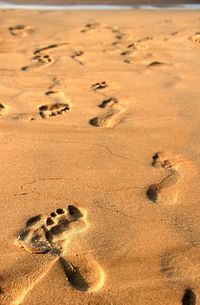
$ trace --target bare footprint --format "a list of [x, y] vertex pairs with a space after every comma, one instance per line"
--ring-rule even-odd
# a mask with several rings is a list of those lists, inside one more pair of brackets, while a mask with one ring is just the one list
[[88, 228], [86, 217], [87, 214], [85, 210], [74, 205], [68, 205], [67, 208], [59, 208], [55, 211], [51, 212], [49, 216], [39, 215], [33, 217], [28, 220], [24, 229], [20, 233], [18, 237], [15, 241], [15, 245], [31, 253], [44, 253], [48, 252], [55, 256], [55, 262], [57, 262], [61, 265], [62, 269], [65, 274], [68, 281], [72, 288], [85, 292], [89, 292], [98, 290], [103, 286], [104, 278], [104, 272], [97, 262], [93, 260], [90, 256], [78, 254], [69, 255], [66, 259], [65, 255], [68, 249], [67, 245], [75, 232], [76, 236], [79, 232], [82, 232]]
[[52, 103], [39, 106], [39, 115], [44, 119], [53, 116], [61, 115], [71, 110], [72, 106], [70, 100], [66, 98], [64, 93], [59, 91], [48, 91], [47, 93], [46, 91], [46, 96], [48, 96], [52, 101]]
[[24, 71], [31, 70], [37, 68], [37, 69], [41, 68], [45, 66], [49, 66], [49, 65], [54, 63], [55, 61], [50, 55], [46, 53], [46, 51], [50, 52], [53, 50], [54, 52], [59, 49], [69, 44], [70, 43], [64, 42], [63, 43], [53, 44], [48, 45], [44, 47], [38, 48], [33, 52], [33, 56], [31, 60], [33, 63], [27, 66], [22, 67], [21, 70]]
[[84, 52], [82, 51], [74, 51], [70, 56], [71, 58], [81, 65], [85, 65], [85, 64], [81, 59], [81, 58], [84, 54]]
[[91, 22], [87, 23], [81, 31], [81, 33], [85, 33], [98, 28], [100, 25], [98, 22]]
[[12, 35], [14, 36], [25, 37], [29, 34], [30, 34], [34, 31], [32, 27], [30, 26], [20, 25], [16, 25], [18, 26], [10, 27], [9, 30], [11, 34]]
[[125, 110], [124, 106], [120, 104], [118, 100], [116, 98], [112, 97], [110, 97], [102, 102], [99, 106], [101, 108], [105, 109], [105, 110], [104, 114], [98, 117], [96, 117], [90, 120], [90, 124], [93, 126], [98, 127], [102, 127], [113, 128], [119, 124], [121, 120], [121, 115]]
[[159, 182], [155, 184], [150, 185], [146, 193], [148, 199], [155, 203], [162, 200], [169, 201], [173, 203], [177, 201], [180, 188], [178, 184], [183, 183], [183, 179], [188, 176], [192, 176], [196, 170], [193, 165], [190, 161], [185, 159], [179, 155], [174, 155], [167, 153], [162, 152], [158, 152], [153, 156], [152, 161], [152, 166], [158, 168], [163, 168], [167, 171], [167, 175]]
[[60, 254], [68, 241], [66, 234], [68, 234], [68, 232], [72, 233], [73, 229], [78, 230], [85, 228], [86, 224], [83, 220], [85, 215], [85, 212], [73, 205], [70, 205], [66, 208], [59, 208], [48, 216], [38, 215], [31, 218], [27, 221], [26, 226], [20, 233], [18, 237], [15, 241], [15, 245], [21, 248], [23, 248], [27, 251], [33, 253], [39, 253], [50, 252], [53, 254]]
[[198, 43], [199, 45], [200, 43], [200, 32], [198, 32], [196, 33], [188, 39], [192, 40], [194, 42]]
[[108, 87], [108, 83], [107, 85], [106, 81], [101, 81], [103, 82], [99, 82], [92, 85], [91, 88], [93, 91], [96, 91], [104, 89]]
[[146, 42], [152, 41], [153, 37], [146, 36], [148, 37], [144, 37], [136, 41], [130, 43], [126, 46], [125, 50], [120, 53], [120, 55], [123, 59], [124, 63], [128, 63], [129, 64], [133, 59], [135, 62], [134, 54], [140, 50], [143, 50], [147, 48]]
[[45, 66], [48, 66], [53, 63], [53, 61], [51, 57], [47, 54], [40, 54], [36, 55], [32, 58], [33, 64], [31, 64], [27, 66], [22, 67], [21, 70], [23, 71], [32, 70], [36, 68], [38, 69]]

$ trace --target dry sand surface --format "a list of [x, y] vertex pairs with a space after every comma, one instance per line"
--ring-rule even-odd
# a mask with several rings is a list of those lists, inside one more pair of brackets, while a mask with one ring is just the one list
[[200, 190], [199, 185], [200, 115], [199, 92], [200, 50], [200, 19], [199, 12], [180, 11], [158, 12], [143, 11], [85, 12], [22, 11], [0, 10], [0, 153], [1, 157], [0, 178], [0, 232], [0, 305], [196, 305], [200, 296]]

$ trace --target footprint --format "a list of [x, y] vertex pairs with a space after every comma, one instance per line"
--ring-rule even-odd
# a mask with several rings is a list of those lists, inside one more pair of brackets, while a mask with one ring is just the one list
[[106, 81], [101, 81], [103, 82], [99, 82], [92, 85], [91, 88], [93, 91], [96, 91], [104, 89], [108, 87], [108, 83], [107, 85]]
[[15, 245], [21, 248], [23, 248], [27, 251], [33, 253], [39, 253], [50, 252], [55, 255], [61, 253], [63, 248], [68, 240], [66, 234], [71, 233], [75, 229], [76, 231], [81, 229], [85, 227], [84, 218], [85, 212], [70, 204], [67, 208], [59, 208], [48, 216], [37, 215], [31, 218], [27, 221], [25, 229], [21, 231], [18, 237], [15, 241]]
[[86, 218], [86, 212], [85, 210], [74, 205], [68, 205], [67, 208], [59, 208], [55, 211], [51, 212], [49, 216], [39, 215], [33, 217], [28, 220], [24, 229], [20, 233], [18, 237], [15, 241], [15, 245], [31, 253], [49, 253], [55, 257], [55, 262], [58, 262], [62, 268], [70, 285], [75, 289], [80, 291], [87, 292], [95, 291], [101, 288], [104, 282], [104, 273], [100, 265], [89, 256], [80, 254], [72, 255], [65, 257], [70, 239], [73, 235], [73, 233], [77, 234], [86, 230], [88, 226]]
[[152, 166], [158, 168], [163, 168], [167, 171], [167, 175], [159, 182], [155, 184], [150, 185], [146, 193], [149, 200], [155, 203], [159, 202], [164, 199], [173, 203], [177, 201], [178, 197], [179, 190], [178, 186], [183, 179], [188, 175], [192, 177], [195, 169], [192, 163], [178, 155], [172, 155], [167, 153], [161, 152], [157, 152], [153, 157]]
[[[134, 50], [128, 49], [122, 52], [121, 53], [120, 55], [122, 56], [124, 63], [128, 63], [127, 64], [131, 63], [132, 58], [131, 57], [132, 53], [133, 55]], [[129, 48], [128, 46], [127, 48]]]
[[60, 85], [60, 82], [58, 78], [57, 77], [53, 77], [52, 79], [52, 83], [48, 88], [49, 91], [52, 91], [55, 87]]
[[70, 100], [66, 98], [64, 93], [63, 92], [55, 91], [49, 91], [45, 93], [53, 102], [52, 103], [39, 106], [39, 115], [44, 119], [53, 116], [61, 115], [71, 110], [72, 106]]
[[85, 33], [92, 30], [96, 29], [101, 25], [97, 22], [89, 22], [91, 23], [87, 23], [85, 26], [81, 31], [81, 33]]
[[[199, 283], [199, 253], [196, 247], [192, 248], [190, 246], [190, 249], [186, 249], [182, 248], [170, 250], [161, 255], [160, 266], [160, 271], [163, 278], [168, 286], [173, 287], [176, 285], [181, 287], [189, 284], [193, 285]], [[182, 304], [187, 304], [186, 302]]]
[[69, 44], [70, 43], [62, 42], [64, 43], [56, 44], [52, 44], [44, 47], [38, 48], [33, 52], [33, 56], [31, 60], [33, 61], [33, 64], [31, 64], [27, 66], [22, 67], [21, 70], [24, 71], [31, 70], [37, 68], [37, 69], [45, 66], [49, 66], [51, 64], [55, 62], [50, 55], [45, 52], [53, 50], [54, 51], [60, 48]]
[[33, 33], [33, 28], [29, 26], [21, 25], [16, 25], [18, 26], [10, 27], [9, 30], [11, 34], [11, 35], [16, 36], [22, 37], [26, 37], [28, 34]]
[[46, 66], [48, 66], [53, 63], [53, 61], [49, 55], [47, 54], [41, 54], [34, 56], [32, 59], [32, 60], [34, 63], [30, 65], [22, 67], [21, 70], [24, 71], [31, 70], [36, 68], [40, 68]]
[[70, 56], [70, 57], [81, 65], [85, 65], [85, 63], [79, 59], [80, 57], [84, 55], [84, 52], [82, 51], [74, 51]]
[[196, 305], [196, 296], [195, 294], [191, 288], [189, 288], [185, 290], [182, 300], [182, 305]]
[[200, 44], [200, 32], [196, 32], [198, 33], [194, 33], [196, 34], [192, 36], [188, 39], [192, 40], [192, 41], [197, 43]]
[[122, 56], [124, 63], [128, 63], [129, 64], [134, 59], [133, 56], [137, 51], [146, 49], [146, 45], [145, 42], [150, 41], [154, 38], [152, 37], [147, 36], [147, 37], [142, 38], [136, 41], [130, 43], [126, 46], [125, 50], [121, 52], [120, 56]]
[[102, 102], [99, 106], [101, 108], [105, 109], [105, 113], [102, 115], [98, 117], [96, 117], [90, 120], [90, 124], [93, 126], [98, 127], [102, 127], [113, 128], [117, 126], [120, 123], [121, 119], [121, 115], [124, 111], [125, 109], [123, 105], [121, 105], [115, 97], [110, 97]]
[[111, 30], [111, 31], [114, 35], [114, 42], [111, 44], [116, 46], [117, 45], [118, 45], [123, 42], [126, 37], [127, 39], [127, 34], [123, 32], [117, 27], [107, 27], [107, 29]]

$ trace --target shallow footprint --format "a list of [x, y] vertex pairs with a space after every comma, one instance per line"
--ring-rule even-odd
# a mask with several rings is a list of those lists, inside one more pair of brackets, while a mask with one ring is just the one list
[[38, 54], [40, 55], [35, 55], [32, 59], [32, 60], [34, 63], [27, 66], [22, 67], [21, 70], [23, 71], [32, 70], [36, 68], [38, 69], [45, 66], [48, 66], [53, 63], [53, 61], [51, 57], [47, 54]]
[[105, 109], [105, 113], [102, 115], [94, 118], [90, 120], [90, 124], [93, 126], [98, 127], [102, 127], [113, 128], [119, 124], [121, 120], [121, 115], [124, 111], [125, 110], [124, 106], [120, 104], [116, 98], [112, 97], [103, 101], [98, 107], [103, 108]]
[[33, 28], [30, 26], [21, 25], [17, 25], [17, 26], [10, 27], [9, 30], [11, 34], [12, 35], [14, 36], [25, 37], [29, 34], [33, 32]]
[[200, 44], [200, 32], [195, 33], [192, 37], [191, 35], [190, 40], [192, 40], [192, 41], [197, 43]]
[[81, 33], [85, 33], [92, 30], [96, 29], [101, 25], [97, 22], [89, 22], [91, 23], [87, 23], [85, 26], [81, 31]]
[[194, 167], [190, 161], [185, 159], [179, 155], [174, 155], [167, 153], [161, 152], [157, 152], [152, 158], [152, 166], [158, 168], [163, 168], [167, 171], [167, 175], [159, 182], [155, 184], [150, 185], [146, 193], [148, 199], [155, 203], [160, 201], [164, 199], [173, 203], [177, 201], [178, 197], [179, 190], [178, 185], [180, 183], [184, 176], [188, 175], [188, 171], [192, 177], [194, 173]]
[[191, 284], [191, 285], [199, 283], [199, 249], [190, 246], [186, 249], [182, 248], [169, 250], [162, 254], [160, 258], [160, 270], [161, 274], [165, 280], [167, 285], [172, 287], [177, 286], [183, 287], [181, 285]]
[[55, 91], [49, 91], [44, 94], [49, 97], [53, 102], [49, 104], [39, 106], [39, 113], [42, 118], [45, 119], [49, 117], [54, 116], [61, 115], [71, 110], [72, 106], [70, 100], [66, 98], [64, 93], [63, 92]]
[[104, 89], [108, 87], [108, 83], [107, 85], [106, 81], [101, 81], [103, 82], [99, 82], [92, 85], [91, 88], [93, 91], [96, 91]]
[[84, 52], [82, 51], [74, 51], [70, 56], [71, 58], [81, 65], [85, 65], [85, 64], [81, 59], [81, 58], [84, 54]]

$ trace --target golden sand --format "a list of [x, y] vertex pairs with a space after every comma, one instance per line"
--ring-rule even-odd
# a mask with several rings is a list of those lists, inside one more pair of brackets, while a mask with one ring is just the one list
[[105, 11], [81, 12], [0, 10], [0, 151], [1, 159], [0, 200], [1, 229], [0, 245], [0, 305], [162, 305], [196, 305], [200, 291], [199, 206], [199, 166], [200, 122], [199, 118], [200, 24], [199, 13], [194, 11]]

